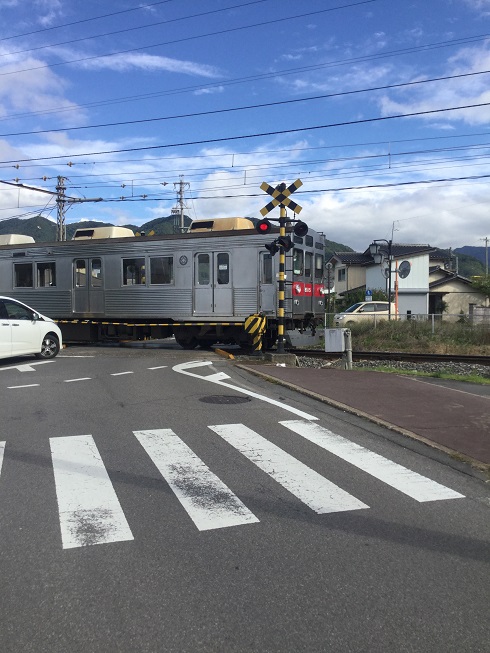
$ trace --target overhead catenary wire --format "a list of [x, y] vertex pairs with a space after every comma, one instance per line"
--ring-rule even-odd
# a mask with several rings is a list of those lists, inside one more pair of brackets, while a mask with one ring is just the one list
[[372, 123], [418, 116], [439, 114], [454, 111], [490, 106], [490, 102], [484, 102], [465, 105], [398, 114], [333, 123], [303, 127], [250, 134], [246, 134], [174, 143], [107, 150], [79, 153], [68, 155], [58, 155], [46, 157], [37, 157], [0, 161], [0, 165], [13, 164], [36, 161], [54, 161], [67, 158], [71, 159], [84, 157], [127, 152], [150, 151], [195, 145], [200, 145], [267, 137], [295, 133], [303, 133], [323, 129]]
[[293, 104], [303, 102], [307, 102], [340, 97], [383, 90], [389, 90], [437, 82], [476, 76], [486, 74], [490, 74], [490, 70], [484, 70], [434, 78], [366, 88], [318, 95], [244, 106], [227, 108], [167, 116], [106, 123], [92, 125], [72, 126], [60, 128], [15, 132], [0, 134], [0, 137], [8, 137], [73, 131], [150, 123], [163, 121], [198, 117], [263, 108], [267, 108]]

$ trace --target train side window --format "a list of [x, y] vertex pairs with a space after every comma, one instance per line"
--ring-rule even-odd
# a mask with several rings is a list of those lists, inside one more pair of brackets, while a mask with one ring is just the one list
[[199, 254], [197, 257], [197, 285], [210, 285], [210, 259], [209, 254]]
[[37, 287], [52, 287], [56, 286], [56, 266], [54, 262], [50, 262], [46, 263], [36, 263], [37, 277]]
[[86, 287], [87, 276], [86, 271], [86, 263], [84, 259], [75, 261], [75, 287], [79, 288], [82, 287]]
[[305, 269], [304, 276], [309, 279], [311, 279], [312, 273], [312, 267], [313, 257], [312, 253], [308, 252], [305, 252]]
[[313, 237], [308, 235], [305, 238], [305, 245], [308, 247], [313, 247]]
[[131, 258], [129, 259], [123, 259], [123, 285], [146, 285], [146, 275], [145, 258]]
[[173, 257], [150, 257], [150, 284], [172, 284], [174, 280], [173, 271]]
[[100, 258], [94, 258], [91, 262], [91, 286], [95, 288], [95, 287], [102, 288], [102, 266]]
[[23, 263], [21, 264], [14, 264], [14, 281], [15, 287], [33, 287], [33, 277], [32, 264]]
[[224, 285], [229, 284], [230, 280], [229, 257], [229, 253], [217, 253], [217, 283], [220, 285]]
[[315, 278], [316, 280], [320, 280], [323, 278], [324, 258], [323, 256], [319, 254], [315, 254]]
[[263, 254], [262, 257], [261, 282], [265, 284], [273, 284], [272, 267], [272, 258], [271, 254]]
[[304, 255], [303, 250], [294, 249], [293, 256], [293, 273], [296, 275], [303, 275], [304, 265]]

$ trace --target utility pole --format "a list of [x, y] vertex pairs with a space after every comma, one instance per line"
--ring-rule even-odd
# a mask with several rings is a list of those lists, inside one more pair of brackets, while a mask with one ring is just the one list
[[66, 189], [65, 184], [65, 178], [62, 176], [58, 176], [56, 189], [57, 195], [56, 204], [57, 202], [57, 241], [66, 241], [65, 209], [65, 201], [66, 203], [65, 192]]
[[91, 202], [99, 202], [103, 201], [102, 198], [73, 198], [65, 196], [66, 187], [65, 184], [66, 178], [62, 176], [58, 176], [57, 179], [56, 193], [57, 197], [56, 201], [57, 205], [57, 241], [66, 241], [65, 207], [67, 203], [69, 204]]
[[190, 184], [183, 181], [183, 175], [180, 176], [180, 181], [174, 183], [174, 188], [177, 188], [177, 206], [171, 209], [171, 215], [174, 215], [174, 223], [173, 227], [175, 233], [185, 233], [184, 216], [184, 209], [188, 208], [185, 203], [185, 196], [184, 198], [185, 188], [190, 189]]
[[479, 239], [485, 242], [485, 273], [487, 277], [489, 273], [488, 270], [489, 270], [488, 265], [488, 243], [489, 239], [488, 236], [486, 237]]

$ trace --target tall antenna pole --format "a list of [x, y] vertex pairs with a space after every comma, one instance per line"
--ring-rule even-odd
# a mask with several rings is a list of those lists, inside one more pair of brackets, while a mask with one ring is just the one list
[[64, 184], [66, 179], [62, 176], [57, 177], [58, 182], [56, 187], [57, 197], [56, 201], [57, 203], [57, 241], [66, 241], [65, 209], [65, 192], [66, 188]]
[[487, 277], [488, 275], [488, 269], [489, 271], [488, 264], [488, 244], [489, 238], [487, 237], [486, 237], [479, 239], [485, 242], [485, 273]]

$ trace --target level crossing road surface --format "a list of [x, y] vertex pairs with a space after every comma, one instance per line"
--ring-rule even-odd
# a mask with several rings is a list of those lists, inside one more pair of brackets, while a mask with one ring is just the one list
[[453, 468], [384, 427], [253, 375], [209, 351], [111, 349], [72, 347], [50, 362], [24, 358], [0, 362], [0, 528], [2, 589], [0, 643], [1, 652], [91, 653], [100, 651], [233, 652], [335, 651], [340, 652], [489, 652], [490, 487], [480, 479]]

